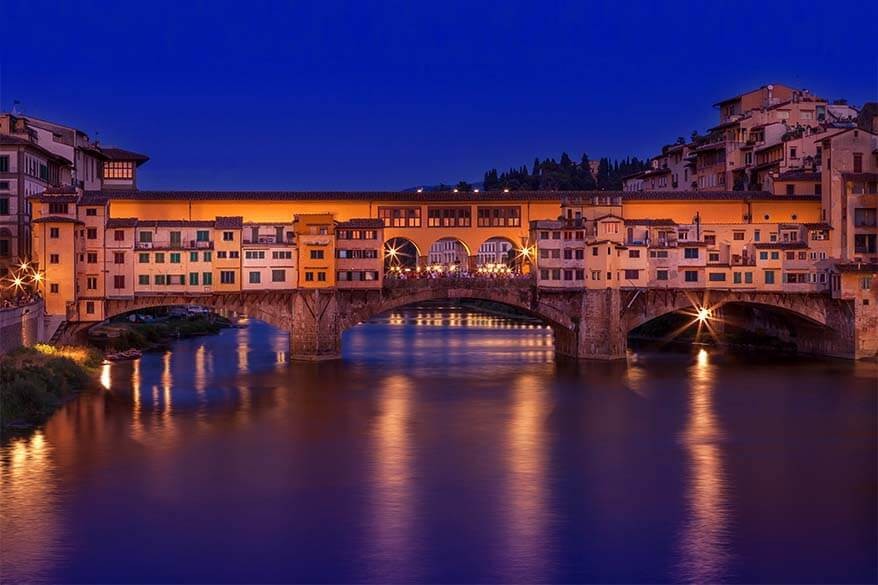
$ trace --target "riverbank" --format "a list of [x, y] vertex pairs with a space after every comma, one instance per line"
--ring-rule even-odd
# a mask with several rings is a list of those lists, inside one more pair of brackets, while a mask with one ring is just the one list
[[0, 358], [0, 432], [4, 433], [29, 429], [43, 422], [63, 404], [84, 390], [96, 386], [94, 374], [103, 360], [100, 352], [92, 348], [75, 346], [57, 347], [44, 344], [38, 344], [31, 348], [20, 348]]
[[167, 348], [171, 342], [178, 339], [217, 334], [223, 329], [233, 325], [229, 320], [216, 315], [199, 316], [174, 317], [151, 321], [141, 322], [116, 321], [95, 328], [89, 336], [90, 343], [106, 351], [124, 351], [134, 349], [149, 351]]

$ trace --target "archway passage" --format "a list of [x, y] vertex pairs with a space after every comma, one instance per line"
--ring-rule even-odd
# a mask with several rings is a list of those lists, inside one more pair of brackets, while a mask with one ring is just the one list
[[440, 239], [433, 243], [429, 251], [426, 270], [441, 273], [466, 273], [472, 271], [473, 267], [470, 261], [470, 252], [466, 245], [459, 239], [450, 237]]
[[420, 252], [417, 247], [411, 240], [401, 237], [394, 237], [385, 242], [384, 249], [384, 265], [385, 273], [394, 273], [409, 272], [418, 269], [420, 260]]
[[522, 272], [522, 256], [514, 242], [508, 238], [499, 236], [490, 238], [481, 244], [476, 255], [476, 267], [479, 273], [494, 274], [517, 274]]

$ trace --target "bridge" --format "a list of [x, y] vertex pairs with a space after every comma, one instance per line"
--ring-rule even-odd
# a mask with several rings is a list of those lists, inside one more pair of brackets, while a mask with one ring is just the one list
[[317, 360], [340, 357], [342, 332], [383, 312], [423, 301], [457, 299], [482, 300], [509, 306], [541, 319], [553, 328], [556, 353], [575, 358], [608, 360], [625, 357], [629, 333], [646, 323], [672, 313], [688, 312], [696, 323], [700, 318], [712, 332], [721, 332], [726, 322], [742, 329], [769, 333], [793, 344], [802, 353], [850, 358], [864, 357], [857, 350], [858, 323], [853, 302], [833, 299], [824, 294], [685, 289], [573, 289], [551, 290], [538, 288], [531, 278], [492, 279], [443, 277], [435, 279], [387, 280], [381, 289], [348, 290], [328, 289], [242, 292], [238, 293], [138, 295], [133, 297], [107, 300], [107, 317], [152, 307], [197, 304], [221, 313], [238, 312], [267, 322], [290, 333], [290, 352], [293, 359]]

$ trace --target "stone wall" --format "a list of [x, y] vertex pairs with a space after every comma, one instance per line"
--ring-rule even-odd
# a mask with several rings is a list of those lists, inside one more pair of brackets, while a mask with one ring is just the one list
[[30, 346], [44, 340], [44, 305], [42, 299], [25, 306], [5, 309], [0, 309], [0, 356], [21, 346]]

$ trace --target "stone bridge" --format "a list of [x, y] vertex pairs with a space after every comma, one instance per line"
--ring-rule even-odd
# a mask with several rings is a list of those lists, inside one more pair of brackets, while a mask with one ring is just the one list
[[408, 280], [386, 280], [383, 288], [374, 290], [306, 289], [273, 292], [265, 291], [203, 295], [183, 294], [139, 295], [132, 298], [107, 300], [106, 313], [109, 317], [144, 308], [160, 306], [198, 304], [222, 313], [236, 312], [265, 321], [290, 332], [291, 357], [301, 359], [328, 359], [340, 357], [341, 335], [345, 330], [384, 312], [421, 301], [455, 299], [483, 300], [510, 306], [541, 319], [550, 325], [554, 332], [556, 352], [566, 356], [589, 359], [618, 359], [626, 355], [628, 334], [637, 327], [662, 316], [687, 309], [693, 312], [702, 307], [710, 309], [713, 329], [722, 329], [722, 322], [732, 322], [741, 328], [769, 332], [795, 344], [800, 352], [851, 358], [867, 357], [858, 352], [857, 337], [866, 333], [858, 330], [854, 302], [835, 300], [824, 294], [684, 289], [539, 289], [531, 279], [496, 280], [471, 278], [440, 278]]

